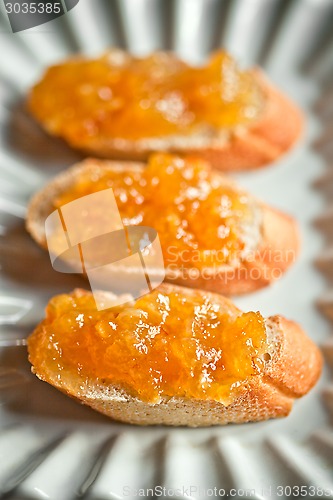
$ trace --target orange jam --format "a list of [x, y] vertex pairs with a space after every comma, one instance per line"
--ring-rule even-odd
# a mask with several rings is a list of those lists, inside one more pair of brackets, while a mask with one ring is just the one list
[[135, 58], [118, 51], [112, 51], [97, 59], [76, 58], [49, 68], [40, 82], [32, 89], [28, 101], [31, 112], [46, 128], [50, 133], [62, 137], [74, 146], [81, 148], [96, 138], [101, 141], [120, 138], [133, 140], [145, 137], [157, 137], [173, 135], [188, 135], [214, 129], [232, 129], [237, 126], [249, 124], [259, 116], [263, 106], [263, 98], [262, 93], [251, 71], [241, 71], [231, 56], [222, 51], [215, 52], [205, 65], [200, 67], [192, 67], [168, 53], [157, 53], [142, 59]]
[[97, 312], [92, 293], [79, 291], [54, 297], [47, 306], [46, 317], [28, 339], [30, 360], [38, 373], [56, 373], [60, 382], [63, 373], [76, 371], [82, 378], [82, 384], [89, 384], [89, 380], [118, 386], [144, 401], [157, 402], [163, 397], [180, 397], [220, 401], [228, 405], [250, 378], [262, 373], [267, 355], [266, 332], [263, 317], [257, 312], [242, 313], [227, 300], [217, 296], [209, 297], [195, 292], [190, 296], [180, 290], [169, 292], [162, 287], [134, 302]]
[[65, 192], [53, 202], [56, 209], [75, 199], [109, 187], [113, 188], [117, 203], [124, 225], [140, 225], [153, 227], [158, 233], [166, 265], [175, 266], [190, 264], [199, 269], [208, 266], [216, 266], [239, 261], [249, 248], [246, 232], [250, 224], [254, 227], [254, 203], [248, 195], [235, 189], [226, 179], [214, 176], [208, 165], [201, 160], [192, 158], [181, 158], [166, 154], [155, 154], [150, 157], [147, 167], [134, 171], [118, 172], [113, 168], [108, 168], [107, 163], [103, 162], [88, 160], [89, 169], [81, 173], [79, 178], [69, 191]]

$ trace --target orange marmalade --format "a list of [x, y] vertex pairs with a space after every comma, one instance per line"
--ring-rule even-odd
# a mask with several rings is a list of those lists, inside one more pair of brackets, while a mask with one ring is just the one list
[[203, 295], [197, 292], [186, 294], [180, 289], [171, 292], [162, 287], [133, 302], [102, 311], [96, 311], [94, 299], [90, 292], [76, 291], [71, 294], [55, 296], [47, 306], [46, 317], [28, 339], [30, 360], [38, 373], [56, 373], [61, 384], [62, 373], [80, 374], [82, 384], [88, 386], [91, 381], [117, 386], [125, 390], [131, 395], [147, 402], [158, 402], [161, 397], [176, 397], [214, 400], [229, 404], [250, 378], [263, 372], [267, 351], [265, 323], [259, 312], [242, 313], [226, 299], [216, 296]]
[[98, 59], [77, 58], [49, 68], [40, 82], [32, 89], [28, 101], [30, 111], [45, 127], [50, 133], [62, 137], [74, 146], [81, 148], [96, 139], [102, 142], [113, 139], [127, 139], [134, 140], [147, 137], [160, 137], [174, 135], [185, 135], [222, 129], [232, 129], [240, 125], [248, 125], [258, 118], [263, 108], [263, 95], [251, 71], [241, 71], [231, 56], [222, 51], [214, 53], [205, 65], [200, 67], [192, 67], [168, 53], [157, 53], [142, 59], [134, 58], [120, 51], [111, 51]]
[[246, 236], [250, 225], [255, 240], [255, 212], [253, 200], [246, 194], [236, 189], [226, 180], [213, 174], [209, 166], [201, 160], [193, 158], [182, 158], [167, 154], [155, 154], [150, 157], [147, 167], [136, 170], [117, 171], [113, 168], [109, 168], [106, 162], [95, 160], [88, 160], [87, 169], [82, 171], [75, 184], [54, 201], [54, 208], [58, 208], [75, 199], [111, 187], [114, 192], [121, 217], [125, 226], [134, 225], [142, 225], [154, 228], [158, 233], [162, 248], [165, 264], [176, 267], [189, 264], [198, 269], [205, 267], [236, 263], [249, 251], [249, 240]]

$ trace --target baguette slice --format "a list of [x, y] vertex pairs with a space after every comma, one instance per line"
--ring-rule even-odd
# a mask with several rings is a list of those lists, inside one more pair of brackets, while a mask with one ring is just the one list
[[265, 98], [265, 105], [264, 110], [259, 119], [250, 126], [246, 127], [241, 126], [232, 131], [220, 130], [194, 136], [173, 136], [157, 138], [144, 138], [139, 140], [117, 139], [104, 140], [98, 137], [81, 149], [91, 155], [103, 158], [146, 161], [151, 153], [164, 151], [176, 154], [189, 155], [195, 155], [209, 162], [215, 169], [227, 172], [250, 170], [266, 166], [277, 160], [285, 153], [292, 148], [300, 137], [304, 126], [304, 119], [298, 107], [270, 83], [270, 82], [260, 70], [256, 69], [254, 73]]
[[[32, 371], [42, 380], [47, 382], [71, 397], [116, 420], [141, 425], [206, 426], [257, 421], [287, 416], [292, 408], [294, 400], [306, 394], [313, 386], [321, 375], [322, 359], [319, 349], [306, 335], [299, 325], [280, 316], [273, 316], [265, 320], [268, 350], [264, 370], [259, 374], [250, 377], [243, 382], [237, 396], [229, 405], [213, 400], [201, 400], [178, 397], [163, 397], [159, 403], [147, 403], [131, 395], [122, 387], [113, 385], [105, 379], [101, 381], [94, 380], [84, 381], [75, 369], [62, 369], [60, 374], [59, 370], [51, 367], [42, 361], [36, 361], [33, 350], [29, 348]], [[230, 301], [222, 296], [201, 291], [199, 293], [223, 307], [230, 307]], [[192, 290], [163, 284], [158, 288], [161, 293], [175, 291], [188, 296], [196, 292]], [[78, 290], [74, 292], [81, 295], [89, 292]], [[38, 355], [42, 352], [39, 346]], [[236, 307], [231, 304], [237, 312]]]
[[[159, 152], [163, 151], [178, 154], [189, 154], [199, 156], [210, 163], [214, 168], [224, 171], [237, 171], [254, 169], [272, 163], [291, 148], [299, 138], [302, 132], [304, 121], [303, 115], [297, 106], [282, 93], [268, 80], [260, 69], [256, 68], [251, 71], [262, 92], [263, 98], [263, 109], [258, 118], [249, 125], [240, 125], [232, 129], [217, 129], [207, 125], [194, 134], [186, 135], [174, 135], [155, 137], [145, 137], [138, 139], [117, 138], [94, 135], [83, 141], [79, 139], [74, 142], [64, 134], [57, 134], [69, 142], [71, 146], [93, 156], [112, 159], [133, 160], [145, 161], [152, 152]], [[128, 53], [114, 48], [107, 53], [110, 61], [114, 60], [116, 65], [120, 66], [131, 57]], [[31, 112], [46, 130], [52, 134], [52, 120], [41, 120], [28, 99], [28, 106]], [[175, 64], [179, 61], [176, 56], [168, 53], [169, 58], [174, 58]]]
[[[253, 198], [254, 222], [247, 230], [249, 245], [248, 255], [238, 261], [231, 264], [216, 265], [204, 268], [200, 272], [192, 273], [190, 267], [176, 269], [172, 266], [166, 267], [166, 280], [175, 284], [203, 289], [227, 295], [248, 293], [268, 285], [280, 277], [290, 266], [295, 260], [298, 253], [299, 239], [296, 222], [293, 218], [258, 201]], [[62, 193], [70, 188], [84, 174], [107, 170], [123, 172], [124, 173], [144, 168], [142, 163], [117, 162], [89, 159], [63, 172], [54, 179], [32, 198], [28, 208], [26, 224], [27, 229], [37, 243], [47, 249], [45, 233], [45, 221], [47, 217], [53, 210], [53, 200]], [[215, 173], [226, 185], [230, 185], [230, 180]], [[136, 269], [131, 269], [134, 274]]]

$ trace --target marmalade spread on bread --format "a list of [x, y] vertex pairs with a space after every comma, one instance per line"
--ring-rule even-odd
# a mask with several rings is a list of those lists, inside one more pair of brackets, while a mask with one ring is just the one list
[[[254, 242], [256, 226], [254, 222], [256, 215], [255, 204], [247, 194], [237, 189], [228, 181], [213, 174], [208, 164], [201, 160], [193, 158], [182, 158], [168, 154], [159, 154], [151, 155], [146, 168], [117, 170], [95, 160], [89, 160], [91, 168], [82, 171], [73, 185], [54, 200], [54, 208], [58, 208], [75, 199], [111, 187], [114, 192], [121, 217], [125, 226], [138, 225], [153, 227], [158, 233], [166, 265], [176, 268], [190, 265], [196, 269], [233, 263], [237, 265], [242, 257], [250, 251], [249, 244]], [[249, 226], [252, 232], [251, 240], [247, 235]]]
[[46, 317], [28, 339], [29, 355], [36, 372], [44, 374], [47, 380], [49, 374], [56, 375], [60, 383], [64, 373], [78, 375], [82, 378], [81, 390], [89, 390], [90, 384], [105, 384], [117, 387], [145, 402], [156, 403], [162, 398], [177, 397], [219, 401], [229, 405], [249, 379], [263, 372], [267, 349], [264, 319], [258, 312], [242, 313], [226, 299], [193, 291], [189, 294], [178, 290], [170, 291], [161, 287], [133, 302], [101, 311], [96, 310], [94, 299], [90, 292], [80, 291], [54, 297], [47, 306]]
[[185, 136], [195, 134], [213, 135], [217, 130], [230, 130], [240, 126], [247, 126], [257, 119], [263, 108], [263, 95], [251, 71], [241, 71], [231, 56], [222, 51], [215, 52], [206, 64], [200, 67], [192, 67], [168, 53], [157, 53], [141, 59], [132, 57], [120, 51], [112, 51], [97, 59], [76, 58], [49, 68], [40, 82], [32, 89], [28, 101], [30, 111], [45, 127], [50, 133], [64, 138], [72, 145], [81, 148], [94, 141], [103, 142], [114, 139], [137, 140], [143, 138], [156, 138], [168, 136]]

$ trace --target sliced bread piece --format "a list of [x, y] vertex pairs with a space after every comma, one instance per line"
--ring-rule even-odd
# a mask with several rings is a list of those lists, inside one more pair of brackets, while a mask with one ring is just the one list
[[[121, 113], [124, 108], [118, 109], [118, 101], [126, 101], [135, 94], [134, 88], [130, 96], [117, 97], [117, 89], [113, 96], [112, 77], [107, 77], [106, 71], [113, 66], [118, 70], [122, 68], [130, 72], [128, 65], [135, 59], [126, 52], [115, 49], [100, 58], [91, 61], [90, 71], [83, 70], [82, 79], [77, 77], [79, 69], [90, 60], [82, 58], [72, 59], [49, 69], [42, 79], [32, 90], [28, 98], [28, 109], [47, 131], [66, 140], [72, 146], [94, 156], [113, 159], [134, 160], [146, 160], [150, 153], [165, 151], [178, 154], [194, 154], [210, 162], [214, 168], [226, 171], [236, 171], [252, 169], [270, 164], [292, 147], [301, 134], [303, 127], [303, 117], [299, 109], [265, 77], [260, 69], [248, 71], [260, 93], [260, 112], [252, 119], [229, 127], [219, 128], [209, 123], [202, 123], [194, 130], [186, 130], [181, 133], [157, 134], [153, 136], [142, 136], [131, 138], [108, 133], [108, 123], [122, 123], [123, 118]], [[160, 52], [150, 56], [154, 61], [154, 69], [149, 74], [158, 73], [158, 61], [168, 69], [160, 68], [160, 73], [166, 72], [172, 83], [173, 73], [172, 68], [184, 67], [184, 63], [171, 53]], [[172, 99], [168, 105], [167, 95], [160, 100], [164, 115], [169, 116], [172, 124], [177, 106]], [[145, 130], [145, 117], [143, 108], [140, 118], [130, 121], [127, 128], [134, 126], [136, 131]], [[114, 99], [115, 109], [110, 104], [110, 100]], [[99, 81], [99, 70], [103, 76]], [[239, 85], [236, 77], [234, 85]], [[95, 95], [101, 95], [100, 99], [96, 99]], [[149, 112], [145, 113], [149, 121]], [[95, 107], [88, 102], [95, 102]]]
[[[195, 264], [185, 262], [179, 267], [165, 261], [166, 271], [166, 280], [179, 285], [200, 288], [227, 295], [247, 293], [268, 285], [280, 277], [295, 261], [298, 253], [299, 241], [297, 225], [293, 218], [257, 200], [246, 193], [249, 200], [249, 209], [251, 213], [251, 221], [245, 223], [243, 230], [246, 245], [238, 257], [230, 262], [210, 261], [208, 266], [197, 269]], [[118, 162], [89, 159], [61, 173], [32, 198], [28, 209], [26, 225], [28, 230], [37, 243], [43, 247], [47, 247], [45, 232], [45, 221], [47, 217], [54, 209], [54, 203], [57, 198], [72, 189], [82, 178], [98, 178], [101, 173], [112, 172], [127, 173], [144, 171], [144, 165], [140, 163]], [[213, 171], [213, 178], [227, 187], [231, 186], [238, 193], [244, 192], [228, 179]], [[209, 218], [209, 214], [201, 214], [200, 219]], [[91, 191], [94, 191], [93, 186], [95, 181], [91, 180]], [[170, 193], [170, 203], [174, 194]], [[158, 210], [151, 208], [155, 211], [158, 219]], [[221, 240], [221, 250], [223, 250], [223, 240]]]
[[[262, 358], [261, 369], [237, 383], [232, 397], [228, 401], [212, 399], [206, 394], [201, 398], [168, 394], [162, 395], [157, 402], [146, 401], [133, 393], [132, 389], [107, 378], [87, 377], [84, 373], [84, 367], [66, 363], [62, 366], [62, 360], [52, 363], [48, 361], [54, 340], [44, 322], [40, 325], [28, 340], [29, 356], [33, 371], [40, 379], [49, 383], [71, 397], [116, 420], [141, 425], [182, 425], [195, 427], [264, 420], [288, 415], [291, 410], [294, 400], [306, 394], [317, 381], [321, 373], [322, 359], [319, 349], [306, 335], [299, 325], [280, 316], [273, 316], [264, 320], [266, 351], [256, 355]], [[242, 314], [229, 300], [216, 294], [163, 284], [158, 289], [158, 293], [165, 299], [172, 293], [177, 293], [184, 299], [199, 295], [206, 308], [213, 305], [214, 311], [227, 310], [233, 315]], [[188, 339], [189, 331], [186, 326], [188, 318], [184, 317], [175, 332], [168, 326], [164, 326], [168, 332], [167, 343], [180, 338]], [[148, 296], [148, 303], [141, 312], [149, 323], [151, 309]], [[77, 290], [70, 296], [74, 297], [90, 296], [90, 292]], [[65, 349], [60, 335], [57, 339], [57, 353]], [[87, 343], [87, 356], [99, 346]], [[70, 316], [70, 308], [61, 318], [62, 326]], [[137, 380], [140, 375], [140, 359], [139, 353], [136, 368]], [[176, 317], [179, 312], [171, 307], [167, 314]], [[241, 349], [232, 356], [245, 356]], [[75, 306], [75, 315], [85, 311]], [[144, 331], [140, 340], [144, 341], [149, 332]], [[94, 337], [95, 342], [105, 342], [98, 337]], [[71, 349], [67, 347], [67, 356], [71, 357]], [[193, 373], [188, 369], [188, 378], [193, 377]], [[221, 370], [223, 366], [217, 364], [215, 370]], [[106, 361], [103, 356], [100, 360], [100, 366]], [[56, 327], [59, 323], [53, 323], [52, 333]], [[126, 373], [127, 367], [126, 362], [122, 367]], [[183, 387], [176, 386], [179, 394]], [[224, 330], [218, 330], [222, 336]], [[111, 344], [105, 343], [105, 349]], [[196, 371], [194, 377], [200, 376]], [[115, 315], [114, 324], [118, 321]], [[247, 342], [252, 338], [250, 333]], [[161, 373], [161, 381], [165, 374]], [[84, 326], [81, 335], [85, 333]], [[212, 371], [214, 377], [217, 371]], [[122, 335], [121, 331], [115, 335]]]

